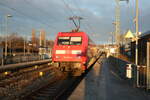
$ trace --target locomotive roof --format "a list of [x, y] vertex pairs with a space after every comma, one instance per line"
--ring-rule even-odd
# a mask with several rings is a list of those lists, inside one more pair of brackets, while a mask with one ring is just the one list
[[61, 33], [86, 33], [84, 32], [58, 32]]
[[81, 34], [86, 35], [88, 35], [84, 32], [59, 32], [58, 36], [59, 35], [64, 35], [65, 34], [69, 35], [78, 34], [83, 35]]

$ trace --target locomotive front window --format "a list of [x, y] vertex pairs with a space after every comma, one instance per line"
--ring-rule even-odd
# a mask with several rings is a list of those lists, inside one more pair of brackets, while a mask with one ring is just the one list
[[70, 37], [58, 37], [58, 45], [69, 45], [70, 41]]
[[71, 37], [70, 41], [70, 45], [81, 45], [82, 41], [82, 38], [80, 37]]
[[82, 43], [82, 37], [58, 37], [58, 45], [81, 45]]

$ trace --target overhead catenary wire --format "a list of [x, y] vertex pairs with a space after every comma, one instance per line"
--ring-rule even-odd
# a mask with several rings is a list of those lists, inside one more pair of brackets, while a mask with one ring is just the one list
[[70, 13], [70, 15], [75, 16], [75, 14], [71, 8], [70, 8], [69, 4], [66, 4], [68, 3], [64, 0], [61, 1], [64, 3], [64, 4], [66, 8], [67, 8]]
[[[71, 1], [73, 2], [75, 7], [80, 11], [78, 12], [82, 15], [80, 16], [84, 16], [84, 12], [83, 14], [82, 11], [78, 5], [75, 1]], [[85, 23], [85, 24], [84, 28], [88, 30], [87, 31], [91, 32], [92, 34], [92, 30], [90, 30], [90, 26], [89, 28], [88, 24]]]
[[[27, 0], [23, 0], [25, 3], [35, 8], [37, 8], [35, 9], [39, 11], [44, 15], [48, 15], [50, 13], [48, 12], [47, 12], [39, 7], [35, 5], [32, 3], [31, 3]], [[60, 23], [61, 19], [60, 21], [57, 17], [57, 19], [54, 17], [50, 16], [51, 19], [54, 19], [55, 23], [58, 22]], [[58, 28], [55, 27], [56, 32], [57, 32]], [[49, 21], [47, 21], [51, 23], [53, 22]], [[60, 18], [60, 17], [59, 16], [59, 18]]]
[[[69, 5], [65, 0], [62, 0], [63, 3], [67, 10], [68, 9], [67, 13], [68, 15], [68, 17], [70, 21], [70, 16], [75, 16], [73, 17], [77, 16]], [[73, 19], [72, 20], [74, 24], [76, 28], [77, 26], [76, 21]]]
[[41, 24], [49, 27], [55, 30], [57, 29], [55, 27], [44, 22], [40, 21], [34, 17], [27, 15], [22, 12], [17, 10], [16, 8], [10, 7], [5, 4], [0, 2], [0, 6], [2, 6], [10, 9], [18, 14], [28, 18]]
[[[71, 16], [77, 16], [69, 5], [65, 0], [62, 0], [63, 3], [68, 10], [68, 15]], [[89, 30], [88, 27], [87, 30]]]
[[[23, 0], [26, 4], [30, 5], [31, 7], [36, 8], [36, 10], [43, 14], [43, 15], [48, 15], [50, 13], [45, 11], [46, 11], [40, 8], [41, 8], [33, 4], [31, 1], [30, 2], [28, 0]], [[57, 21], [57, 22], [61, 20], [57, 19], [55, 17], [52, 16], [49, 16], [51, 19], [54, 19], [54, 21]], [[31, 3], [30, 3], [31, 2]]]
[[[82, 16], [86, 16], [85, 15], [84, 13], [78, 5], [76, 1], [74, 0], [73, 0], [74, 4], [79, 11]], [[88, 22], [84, 24], [86, 25], [84, 26], [86, 26], [88, 30], [90, 30], [91, 33], [95, 34], [95, 33], [92, 27], [91, 28], [91, 24]]]

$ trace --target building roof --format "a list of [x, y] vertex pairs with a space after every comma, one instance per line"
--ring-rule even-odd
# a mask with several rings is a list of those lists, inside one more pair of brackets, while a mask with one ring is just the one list
[[130, 31], [132, 30], [127, 30], [129, 31], [125, 34], [125, 38], [134, 38], [136, 36]]
[[141, 34], [139, 37], [141, 38], [146, 36], [149, 35], [150, 35], [150, 30], [146, 32]]

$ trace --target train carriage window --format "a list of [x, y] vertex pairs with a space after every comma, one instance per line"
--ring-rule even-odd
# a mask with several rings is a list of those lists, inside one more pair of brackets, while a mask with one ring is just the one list
[[82, 43], [82, 37], [58, 37], [58, 45], [81, 45]]

